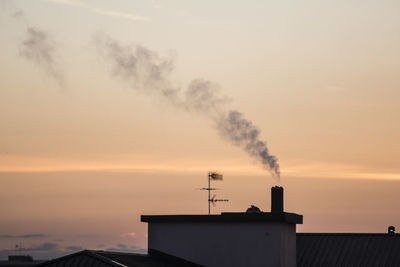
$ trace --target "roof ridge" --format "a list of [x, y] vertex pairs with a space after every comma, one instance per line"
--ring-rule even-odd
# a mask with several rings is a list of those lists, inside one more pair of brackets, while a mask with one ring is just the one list
[[92, 252], [97, 253], [111, 254], [122, 255], [128, 255], [143, 256], [147, 256], [147, 254], [131, 252], [126, 252], [103, 250], [92, 250]]
[[113, 260], [101, 255], [97, 254], [95, 250], [86, 250], [84, 251], [89, 252], [92, 257], [99, 260], [112, 265], [118, 267], [124, 266], [127, 267], [127, 266], [123, 264]]
[[111, 265], [117, 267], [126, 266], [126, 265], [119, 263], [113, 260], [107, 258], [103, 256], [96, 254], [95, 251], [85, 249], [85, 250], [80, 251], [70, 254], [41, 263], [35, 266], [46, 266], [50, 264], [68, 259], [80, 254], [85, 255], [100, 261]]
[[64, 260], [75, 256], [79, 254], [84, 254], [85, 250], [81, 251], [70, 254], [60, 257], [46, 261], [37, 265], [38, 266], [45, 266], [52, 263], [57, 262], [61, 260]]

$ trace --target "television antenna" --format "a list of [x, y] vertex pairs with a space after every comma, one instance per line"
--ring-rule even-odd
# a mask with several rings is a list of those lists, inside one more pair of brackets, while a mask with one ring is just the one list
[[216, 202], [226, 202], [230, 201], [226, 199], [216, 199], [216, 195], [214, 194], [211, 198], [211, 191], [213, 190], [217, 190], [217, 188], [211, 188], [211, 180], [218, 181], [222, 181], [223, 179], [223, 175], [216, 172], [209, 172], [208, 175], [208, 187], [204, 188], [201, 188], [201, 190], [207, 190], [208, 192], [208, 215], [210, 215], [211, 203], [214, 207], [216, 204]]

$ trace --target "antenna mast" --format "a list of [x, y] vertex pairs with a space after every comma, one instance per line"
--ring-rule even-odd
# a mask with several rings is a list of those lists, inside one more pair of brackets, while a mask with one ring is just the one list
[[223, 175], [216, 172], [209, 172], [208, 175], [208, 186], [207, 188], [203, 188], [200, 190], [207, 190], [208, 192], [208, 215], [210, 215], [211, 207], [211, 202], [215, 207], [216, 202], [226, 202], [230, 200], [224, 199], [215, 199], [216, 195], [215, 194], [212, 198], [211, 195], [211, 190], [216, 190], [216, 188], [211, 188], [211, 180], [223, 180]]

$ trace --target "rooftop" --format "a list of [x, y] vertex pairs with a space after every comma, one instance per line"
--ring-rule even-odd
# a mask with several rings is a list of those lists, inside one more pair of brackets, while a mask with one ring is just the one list
[[141, 215], [141, 221], [151, 223], [155, 222], [174, 223], [181, 223], [194, 222], [198, 223], [217, 222], [228, 222], [232, 223], [241, 222], [279, 222], [293, 224], [303, 224], [303, 216], [294, 213], [280, 212], [271, 212], [249, 213], [242, 213], [227, 212], [216, 215]]
[[45, 262], [36, 266], [61, 267], [87, 266], [96, 267], [156, 267], [197, 266], [197, 265], [191, 263], [181, 259], [173, 257], [164, 257], [160, 256], [156, 257], [148, 255], [132, 253], [113, 252], [107, 251], [88, 250], [84, 250], [79, 252]]
[[[332, 266], [400, 266], [400, 234], [327, 233], [297, 233], [297, 267], [303, 267], [324, 266], [328, 267]], [[72, 254], [40, 264], [39, 266], [62, 266], [66, 267], [71, 266], [90, 266], [95, 267], [100, 266], [104, 267], [111, 266], [117, 267], [126, 266], [153, 267], [162, 266], [166, 267], [173, 266], [196, 266], [196, 265], [178, 258], [161, 255], [147, 255], [139, 254], [89, 250], [85, 250], [80, 252]]]
[[300, 267], [324, 266], [328, 267], [333, 266], [400, 266], [400, 234], [384, 234], [362, 233], [297, 233], [297, 266]]

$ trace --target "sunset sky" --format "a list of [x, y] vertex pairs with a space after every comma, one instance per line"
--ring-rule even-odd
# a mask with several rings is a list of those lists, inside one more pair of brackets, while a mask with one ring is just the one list
[[[400, 0], [283, 1], [107, 0], [0, 0], [0, 260], [13, 253], [15, 245], [21, 243], [25, 253], [40, 258], [50, 258], [86, 248], [124, 251], [145, 252], [147, 248], [147, 225], [140, 222], [140, 214], [202, 214], [207, 212], [206, 193], [197, 189], [206, 186], [208, 170], [215, 170], [224, 174], [224, 181], [215, 181], [218, 197], [228, 198], [230, 202], [218, 204], [212, 212], [243, 211], [252, 204], [269, 211], [269, 188], [277, 183], [285, 187], [285, 210], [304, 215], [304, 224], [297, 227], [300, 232], [385, 232], [390, 224], [400, 229], [400, 122]], [[235, 109], [259, 132], [258, 140], [266, 142], [269, 153], [278, 159], [281, 173], [280, 179], [256, 156], [221, 132], [219, 115]], [[200, 106], [189, 100], [187, 92], [196, 81], [207, 88], [214, 98], [205, 97]], [[138, 64], [131, 63], [138, 54]]]

